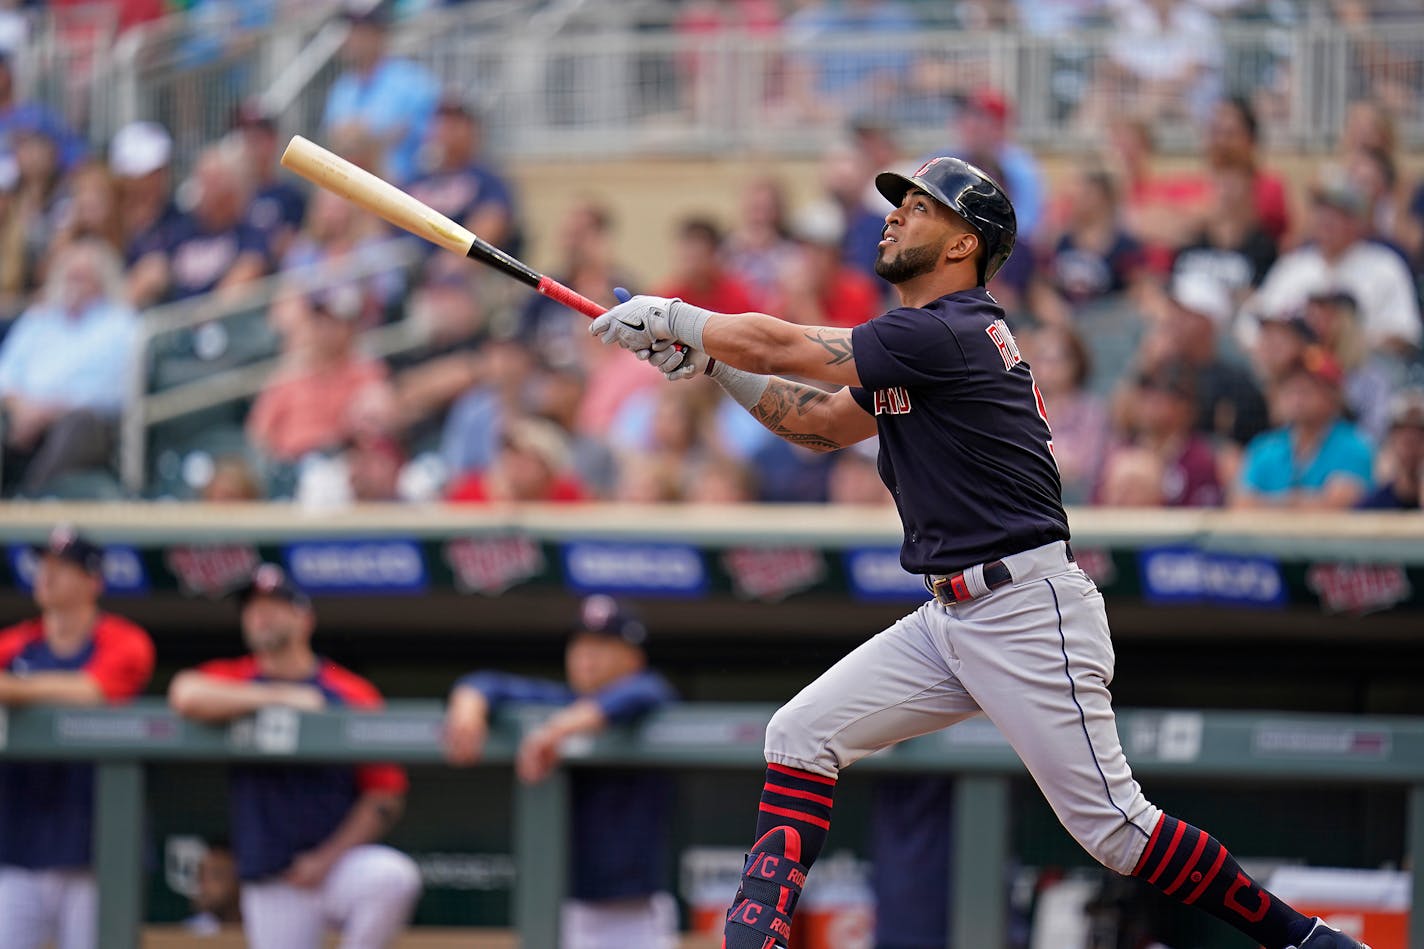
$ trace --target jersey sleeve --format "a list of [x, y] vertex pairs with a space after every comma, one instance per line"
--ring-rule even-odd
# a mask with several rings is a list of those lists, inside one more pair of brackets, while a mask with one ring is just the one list
[[83, 670], [98, 684], [108, 702], [126, 701], [141, 693], [151, 679], [155, 660], [155, 649], [147, 633], [136, 625], [116, 617], [105, 616], [96, 635], [93, 655]]
[[212, 660], [201, 664], [194, 668], [196, 672], [217, 678], [235, 681], [252, 681], [256, 676], [256, 665], [250, 656], [241, 658]]
[[[939, 320], [922, 310], [898, 308], [852, 329], [852, 346], [861, 387], [867, 390], [938, 385], [962, 381], [968, 374], [967, 358], [953, 332]], [[863, 407], [867, 404], [856, 397]]]
[[6, 670], [18, 655], [32, 642], [38, 638], [39, 626], [35, 621], [27, 621], [0, 629], [0, 671]]
[[549, 705], [565, 705], [571, 703], [573, 696], [569, 689], [561, 683], [489, 671], [477, 671], [459, 679], [456, 686], [470, 688], [482, 695], [492, 712], [502, 705], [510, 702]]
[[[368, 681], [352, 672], [330, 663], [325, 663], [320, 675], [327, 686], [342, 698], [350, 707], [365, 710], [379, 710], [384, 704], [379, 691]], [[408, 790], [409, 784], [407, 773], [403, 767], [390, 763], [366, 763], [355, 766], [356, 784], [363, 793], [380, 792], [403, 794]]]
[[670, 684], [662, 676], [650, 671], [644, 671], [621, 679], [609, 685], [595, 695], [593, 699], [610, 723], [625, 723], [655, 709], [675, 701], [676, 695]]

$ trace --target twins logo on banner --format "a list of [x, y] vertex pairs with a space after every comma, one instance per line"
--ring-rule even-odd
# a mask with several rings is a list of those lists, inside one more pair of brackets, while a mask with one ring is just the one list
[[249, 544], [186, 545], [169, 548], [165, 553], [165, 562], [186, 593], [210, 596], [223, 594], [251, 575], [260, 562], [258, 548]]
[[463, 592], [474, 592], [490, 595], [499, 594], [516, 585], [538, 577], [545, 569], [545, 559], [538, 542], [526, 537], [514, 536], [491, 538], [459, 538], [450, 540], [444, 547], [444, 557], [452, 572], [457, 587]]
[[768, 602], [778, 601], [814, 586], [825, 578], [826, 568], [824, 557], [820, 551], [808, 548], [768, 548], [742, 547], [726, 551], [721, 559], [731, 578], [737, 596]]
[[1138, 553], [1144, 600], [1156, 603], [1204, 603], [1233, 606], [1281, 607], [1286, 603], [1286, 588], [1278, 562], [1270, 558], [1222, 554], [1189, 547], [1146, 548]]
[[667, 595], [704, 594], [708, 584], [707, 572], [700, 551], [691, 545], [596, 542], [570, 542], [562, 550], [566, 581], [576, 591], [582, 593], [600, 592], [618, 594]]
[[[146, 593], [149, 588], [149, 580], [138, 549], [128, 545], [108, 545], [104, 547], [103, 566], [105, 593], [111, 595], [130, 595]], [[32, 592], [38, 558], [33, 549], [26, 545], [10, 545], [9, 550], [10, 562], [13, 574], [19, 587], [27, 592]]]
[[303, 542], [289, 545], [285, 551], [285, 559], [291, 576], [298, 585], [313, 593], [415, 593], [424, 591], [428, 585], [427, 572], [419, 545], [410, 540], [380, 540], [376, 541]]
[[847, 551], [845, 555], [845, 565], [851, 593], [856, 599], [875, 601], [891, 600], [899, 601], [928, 599], [928, 594], [922, 577], [908, 572], [901, 566], [899, 548], [864, 548]]
[[1408, 599], [1413, 591], [1404, 567], [1398, 564], [1317, 563], [1310, 566], [1306, 574], [1306, 585], [1319, 596], [1322, 606], [1327, 612], [1359, 615], [1388, 609]]

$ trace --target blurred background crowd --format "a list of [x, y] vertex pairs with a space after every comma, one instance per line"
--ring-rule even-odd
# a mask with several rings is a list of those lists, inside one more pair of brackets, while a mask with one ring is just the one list
[[[1420, 291], [1424, 267], [1424, 180], [1417, 150], [1424, 121], [1424, 15], [1406, 0], [1035, 0], [937, 3], [883, 0], [692, 0], [618, 4], [620, 19], [589, 34], [637, 44], [638, 53], [604, 50], [663, 111], [646, 122], [618, 115], [623, 163], [665, 156], [669, 112], [767, 157], [723, 199], [657, 224], [621, 218], [608, 197], [559, 173], [564, 201], [539, 203], [538, 140], [507, 121], [514, 104], [478, 83], [478, 55], [456, 67], [413, 41], [425, 23], [471, 23], [518, 6], [530, 35], [557, 46], [590, 5], [581, 2], [312, 4], [226, 0], [57, 2], [0, 8], [0, 396], [3, 401], [3, 495], [29, 498], [288, 499], [317, 508], [387, 500], [891, 503], [875, 472], [874, 443], [825, 456], [776, 440], [705, 380], [670, 386], [628, 354], [589, 339], [584, 318], [454, 256], [437, 253], [280, 170], [276, 161], [291, 131], [316, 138], [589, 297], [611, 304], [616, 284], [729, 312], [760, 310], [800, 323], [856, 326], [894, 304], [872, 267], [886, 204], [873, 190], [874, 173], [953, 152], [1002, 180], [1019, 212], [1019, 246], [993, 286], [1046, 399], [1068, 503], [1133, 506], [1419, 507], [1424, 448]], [[576, 163], [582, 122], [606, 106], [592, 77], [551, 57], [539, 77], [550, 127], [564, 127]], [[1345, 82], [1330, 84], [1330, 128], [1314, 131], [1316, 90], [1296, 54], [1323, 31], [1344, 50]], [[125, 94], [103, 49], [84, 61], [96, 34], [153, 74], [159, 50], [168, 86], [101, 115], [94, 103]], [[979, 58], [930, 55], [940, 41], [982, 46], [982, 37], [1043, 51], [1041, 86]], [[287, 36], [299, 39], [270, 83], [242, 58]], [[728, 46], [758, 53], [757, 89], [748, 96], [746, 70], [726, 68]], [[318, 103], [309, 120], [283, 91], [296, 82]], [[222, 63], [218, 95], [204, 68]]]

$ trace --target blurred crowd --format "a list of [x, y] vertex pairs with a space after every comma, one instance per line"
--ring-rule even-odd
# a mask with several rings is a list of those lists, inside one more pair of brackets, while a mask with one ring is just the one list
[[[324, 508], [362, 501], [551, 501], [891, 503], [876, 474], [873, 443], [825, 456], [778, 440], [703, 379], [671, 386], [628, 353], [590, 339], [584, 318], [495, 274], [415, 242], [332, 195], [278, 174], [278, 118], [248, 104], [180, 176], [171, 129], [141, 120], [94, 147], [55, 112], [25, 97], [9, 54], [0, 65], [0, 310], [9, 315], [0, 342], [4, 496], [119, 496], [113, 473], [121, 419], [138, 392], [168, 389], [272, 358], [275, 367], [240, 416], [192, 412], [190, 429], [154, 427], [146, 496], [217, 501], [276, 498]], [[1015, 137], [1016, 102], [982, 82], [958, 90], [939, 150], [968, 158], [1002, 181], [1018, 209], [1019, 245], [994, 284], [1045, 398], [1068, 503], [1161, 506], [1418, 507], [1424, 452], [1424, 384], [1419, 297], [1424, 267], [1424, 185], [1408, 165], [1395, 125], [1420, 107], [1389, 90], [1353, 101], [1335, 150], [1287, 177], [1262, 144], [1263, 100], [1214, 86], [1173, 44], [1229, 17], [1290, 19], [1320, 9], [1348, 24], [1408, 11], [1380, 1], [1303, 4], [1189, 0], [955, 3], [963, 21], [1041, 31], [1114, 22], [1125, 32], [1101, 78], [1148, 90], [1196, 124], [1202, 146], [1184, 161], [1156, 154], [1153, 124], [1128, 114], [1083, 114], [1101, 129], [1099, 152], [1062, 162], [1053, 176]], [[907, 153], [895, 117], [857, 109], [850, 89], [813, 88], [809, 100], [839, 106], [844, 138], [820, 157], [816, 199], [792, 202], [790, 184], [772, 172], [745, 183], [737, 204], [684, 218], [668, 236], [672, 267], [660, 275], [637, 273], [617, 256], [619, 220], [597, 197], [562, 208], [540, 269], [605, 305], [620, 285], [729, 312], [760, 310], [800, 323], [856, 326], [894, 304], [872, 267], [886, 207], [871, 183], [877, 170], [911, 171], [930, 155]], [[320, 126], [327, 144], [517, 256], [529, 247], [518, 187], [491, 158], [481, 111], [421, 65], [388, 52], [392, 18], [415, 7], [361, 4], [341, 14], [350, 28]], [[924, 3], [689, 1], [673, 9], [681, 31], [905, 32], [927, 15]], [[200, 317], [141, 346], [140, 327], [159, 307], [200, 300]], [[820, 75], [879, 82], [905, 65], [884, 53]], [[253, 286], [276, 275], [272, 302], [251, 307]]]

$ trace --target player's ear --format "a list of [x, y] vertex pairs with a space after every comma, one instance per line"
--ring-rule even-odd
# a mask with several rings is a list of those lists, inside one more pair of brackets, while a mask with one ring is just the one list
[[965, 260], [973, 260], [979, 249], [979, 237], [972, 230], [964, 229], [955, 234], [946, 242], [944, 254], [946, 260], [953, 263]]

